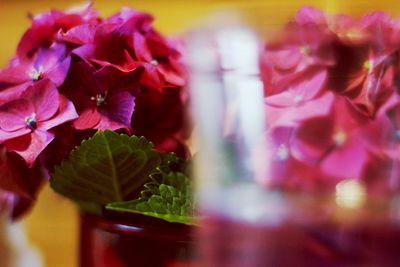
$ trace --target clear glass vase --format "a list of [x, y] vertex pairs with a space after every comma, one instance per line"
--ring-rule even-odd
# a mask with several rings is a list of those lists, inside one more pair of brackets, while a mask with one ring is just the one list
[[400, 240], [399, 149], [398, 145], [400, 124], [399, 63], [400, 39], [397, 34], [399, 20], [381, 12], [373, 12], [357, 18], [345, 15], [327, 14], [309, 7], [304, 7], [286, 24], [271, 22], [271, 9], [259, 9], [257, 14], [264, 12], [265, 17], [257, 17], [248, 10], [221, 14], [188, 35], [188, 57], [190, 64], [192, 98], [198, 150], [196, 161], [197, 193], [204, 220], [198, 234], [198, 252], [201, 266], [283, 266], [383, 266], [394, 267], [400, 265], [400, 257], [396, 250]]

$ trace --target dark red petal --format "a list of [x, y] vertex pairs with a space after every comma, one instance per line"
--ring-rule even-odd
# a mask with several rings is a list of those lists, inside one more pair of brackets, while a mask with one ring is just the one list
[[43, 131], [37, 129], [31, 133], [24, 136], [18, 137], [8, 141], [5, 143], [6, 149], [10, 151], [14, 151], [20, 155], [25, 160], [29, 167], [32, 167], [36, 159], [49, 143], [53, 140], [54, 136], [51, 132]]

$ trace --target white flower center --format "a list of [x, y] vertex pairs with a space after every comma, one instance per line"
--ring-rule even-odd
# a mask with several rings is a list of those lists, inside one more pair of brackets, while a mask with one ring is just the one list
[[288, 159], [289, 157], [289, 151], [286, 145], [284, 144], [280, 144], [277, 150], [277, 156], [280, 161], [284, 161]]
[[41, 77], [44, 70], [43, 71], [43, 66], [41, 66], [38, 68], [33, 67], [27, 71], [29, 77], [33, 80], [39, 80]]
[[302, 100], [303, 102], [303, 97], [301, 95], [297, 95], [294, 97], [294, 101], [295, 105], [297, 105], [301, 104]]
[[345, 143], [347, 139], [347, 135], [344, 131], [340, 130], [338, 131], [333, 135], [333, 139], [336, 145], [337, 146], [341, 146]]

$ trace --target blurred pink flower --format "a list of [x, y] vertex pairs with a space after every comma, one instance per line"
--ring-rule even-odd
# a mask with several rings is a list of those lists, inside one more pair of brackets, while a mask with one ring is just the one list
[[351, 100], [353, 104], [357, 106], [362, 113], [370, 117], [374, 117], [377, 111], [389, 98], [393, 94], [395, 77], [395, 57], [392, 53], [376, 55], [371, 50], [368, 58], [359, 72], [355, 76], [350, 78], [346, 87], [341, 93], [347, 96]]
[[268, 181], [263, 182], [273, 188], [295, 191], [302, 190], [300, 191], [318, 192], [323, 193], [331, 190], [338, 179], [333, 179], [325, 174], [322, 173], [318, 166], [296, 159], [293, 155], [291, 148], [294, 136], [294, 128], [288, 127], [276, 127], [268, 132], [267, 138], [268, 150], [270, 153], [270, 158], [268, 174]]
[[307, 8], [303, 8], [298, 12], [296, 21], [287, 25], [281, 37], [277, 41], [267, 44], [261, 56], [261, 72], [265, 87], [265, 94], [272, 95], [280, 92], [291, 86], [293, 82], [303, 77], [306, 72], [312, 69], [318, 71], [322, 71], [336, 62], [331, 47], [333, 35], [329, 30], [323, 18], [323, 14], [313, 9]]
[[365, 129], [366, 119], [357, 112], [345, 98], [339, 96], [335, 98], [332, 111], [328, 116], [311, 118], [303, 123], [296, 129], [291, 147], [294, 157], [301, 161], [318, 166], [323, 173], [333, 177], [359, 179], [368, 160], [369, 160], [370, 154], [368, 147], [360, 136], [362, 136]]
[[324, 92], [324, 87], [326, 75], [326, 71], [323, 70], [319, 71], [310, 71], [304, 74], [304, 77], [287, 89], [281, 93], [266, 97], [265, 100], [267, 127], [269, 128], [277, 126], [296, 126], [305, 120], [313, 117], [326, 115], [330, 112], [332, 104], [334, 100], [333, 94], [329, 92]]

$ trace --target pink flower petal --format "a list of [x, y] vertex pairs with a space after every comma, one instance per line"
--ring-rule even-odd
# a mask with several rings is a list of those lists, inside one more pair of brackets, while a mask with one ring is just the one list
[[94, 24], [82, 24], [84, 25], [79, 25], [73, 28], [72, 28], [66, 32], [65, 33], [61, 32], [58, 33], [60, 39], [64, 41], [80, 45], [92, 43], [94, 42], [96, 31], [97, 33], [98, 25]]
[[276, 51], [267, 51], [267, 54], [271, 61], [274, 65], [277, 68], [283, 70], [289, 70], [295, 68], [300, 62], [303, 56], [300, 51], [300, 47], [296, 46], [289, 46], [282, 49], [280, 49]]
[[14, 131], [26, 127], [25, 119], [30, 116], [35, 112], [34, 106], [26, 99], [20, 98], [22, 99], [15, 100], [1, 106], [0, 109], [0, 128], [6, 131]]
[[51, 80], [57, 87], [61, 85], [64, 81], [67, 75], [70, 65], [71, 59], [72, 58], [68, 57], [67, 58], [60, 62], [56, 65], [43, 74], [43, 78], [47, 78]]
[[0, 143], [2, 143], [8, 140], [25, 135], [31, 132], [32, 130], [26, 127], [11, 131], [5, 131], [0, 129]]
[[303, 7], [297, 12], [296, 17], [296, 22], [300, 24], [307, 24], [311, 23], [320, 24], [326, 24], [326, 17], [324, 13], [320, 10], [314, 8], [312, 7], [306, 6], [304, 7]]
[[44, 121], [48, 119], [54, 115], [57, 111], [59, 106], [59, 95], [57, 89], [53, 83], [48, 80], [42, 80], [36, 83], [22, 94], [22, 97], [26, 99], [31, 101], [31, 102], [34, 107], [34, 111], [33, 111], [36, 115], [36, 121]]
[[134, 98], [129, 92], [123, 91], [114, 94], [110, 96], [108, 100], [107, 109], [100, 109], [101, 117], [100, 123], [96, 128], [101, 130], [108, 129], [114, 130], [124, 128], [130, 130], [131, 119], [134, 109]]
[[75, 119], [79, 117], [72, 102], [70, 101], [65, 97], [61, 95], [59, 97], [59, 106], [57, 114], [52, 118], [46, 121], [44, 121], [39, 124], [39, 128], [45, 130], [47, 130], [64, 123], [71, 120]]
[[157, 69], [161, 73], [165, 80], [167, 82], [175, 86], [184, 86], [186, 82], [184, 77], [183, 77], [182, 73], [177, 72], [176, 70], [172, 68], [171, 64], [160, 64]]
[[295, 132], [295, 136], [292, 140], [291, 145], [291, 150], [294, 157], [299, 160], [311, 164], [315, 164], [319, 162], [325, 154], [329, 152], [335, 146], [333, 138], [334, 122], [331, 117], [316, 117], [308, 120], [302, 123], [299, 128]]
[[89, 108], [82, 112], [77, 119], [73, 121], [73, 124], [74, 128], [79, 130], [90, 129], [94, 128], [100, 121], [101, 117], [101, 115], [96, 108]]
[[291, 85], [286, 90], [281, 93], [270, 96], [265, 99], [267, 104], [276, 107], [293, 107], [298, 106], [312, 99], [316, 96], [322, 91], [326, 78], [327, 73], [326, 70], [319, 70], [317, 71], [311, 71], [304, 73], [303, 77], [297, 79], [301, 80], [296, 82], [292, 81]]
[[1, 70], [0, 71], [0, 82], [10, 84], [20, 84], [28, 81], [32, 81], [32, 77], [29, 75], [29, 71], [33, 69], [33, 63], [30, 61], [26, 60], [22, 61], [18, 58], [17, 58], [11, 62], [13, 63]]
[[153, 59], [153, 57], [150, 50], [149, 50], [147, 46], [145, 37], [141, 34], [137, 32], [136, 31], [133, 35], [133, 45], [135, 52], [136, 57], [141, 61], [144, 61], [150, 63]]
[[321, 169], [325, 174], [337, 177], [355, 179], [360, 179], [362, 174], [363, 169], [369, 157], [369, 155], [364, 145], [360, 139], [356, 138], [352, 138], [349, 142], [329, 153], [324, 159], [321, 164]]
[[0, 105], [4, 104], [11, 101], [15, 100], [21, 97], [22, 93], [28, 88], [32, 85], [32, 82], [30, 81], [19, 85], [8, 87], [1, 91], [0, 92]]
[[266, 113], [267, 127], [284, 126], [290, 127], [297, 126], [301, 122], [312, 117], [325, 116], [331, 112], [334, 99], [335, 99], [333, 93], [328, 92], [320, 97], [313, 100], [301, 103], [297, 106], [293, 106], [285, 108], [277, 107], [272, 105], [266, 100]]
[[53, 134], [49, 132], [37, 129], [31, 133], [21, 137], [15, 138], [10, 140], [5, 143], [6, 149], [9, 151], [14, 151], [24, 158], [27, 163], [29, 167], [32, 167], [35, 161], [38, 156], [51, 141], [53, 140], [54, 136]]

